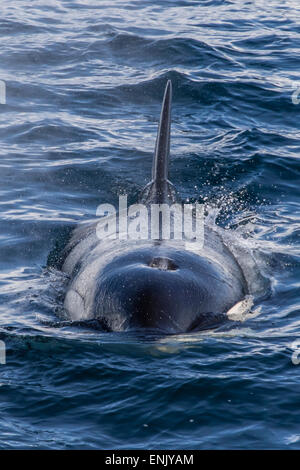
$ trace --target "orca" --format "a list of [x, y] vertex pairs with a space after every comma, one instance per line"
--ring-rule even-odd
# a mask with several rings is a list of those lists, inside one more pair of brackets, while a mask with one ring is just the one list
[[[97, 235], [97, 220], [79, 225], [74, 231], [64, 251], [62, 269], [69, 279], [64, 304], [67, 319], [73, 321], [98, 321], [106, 331], [124, 331], [138, 329], [174, 334], [192, 332], [216, 327], [228, 319], [228, 312], [237, 304], [245, 299], [249, 293], [247, 282], [237, 259], [215, 228], [204, 224], [203, 242], [201, 246], [186, 243], [182, 240], [165, 239], [160, 235], [158, 239], [133, 239], [105, 237], [101, 239]], [[177, 200], [177, 193], [169, 178], [169, 161], [170, 149], [172, 85], [170, 79], [165, 88], [153, 160], [151, 180], [143, 190], [140, 200], [147, 208], [153, 204], [172, 206]]]

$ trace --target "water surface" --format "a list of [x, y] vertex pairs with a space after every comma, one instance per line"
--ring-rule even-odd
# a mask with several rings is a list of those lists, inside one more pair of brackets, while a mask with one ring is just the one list
[[[1, 104], [0, 137], [0, 337], [7, 345], [7, 365], [0, 365], [0, 448], [66, 449], [139, 448], [205, 449], [246, 448], [298, 449], [300, 445], [299, 410], [299, 368], [291, 362], [291, 343], [299, 338], [299, 226], [299, 152], [300, 148], [299, 105], [292, 103], [292, 94], [300, 85], [298, 60], [300, 43], [299, 4], [296, 0], [174, 1], [94, 0], [68, 1], [20, 0], [3, 4], [1, 18], [0, 79], [6, 81], [6, 104]], [[171, 178], [184, 200], [197, 200], [217, 208], [217, 223], [231, 230], [235, 238], [243, 236], [255, 254], [260, 253], [262, 270], [271, 282], [271, 294], [260, 302], [261, 314], [223, 328], [194, 335], [160, 338], [129, 333], [107, 333], [59, 322], [59, 301], [64, 293], [55, 272], [45, 269], [49, 253], [72, 225], [94, 216], [100, 202], [116, 203], [120, 193], [129, 193], [132, 203], [149, 178], [161, 100], [167, 78], [172, 80], [174, 93], [172, 133]]]

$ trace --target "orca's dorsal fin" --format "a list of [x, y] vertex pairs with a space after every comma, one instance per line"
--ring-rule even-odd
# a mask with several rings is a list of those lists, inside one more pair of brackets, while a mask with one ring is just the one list
[[171, 117], [172, 91], [172, 84], [169, 79], [165, 89], [160, 118], [152, 166], [152, 179], [144, 189], [142, 199], [144, 202], [160, 204], [165, 203], [175, 203], [175, 189], [168, 179], [169, 165], [170, 143]]

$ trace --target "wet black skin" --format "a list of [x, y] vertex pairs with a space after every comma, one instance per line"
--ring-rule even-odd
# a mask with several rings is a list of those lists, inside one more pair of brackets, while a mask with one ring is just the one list
[[[94, 310], [95, 316], [101, 319], [110, 317], [112, 312], [117, 312], [120, 317], [120, 323], [124, 318], [123, 328], [145, 328], [158, 329], [169, 332], [184, 332], [211, 327], [226, 319], [225, 311], [231, 307], [235, 300], [230, 282], [230, 277], [225, 268], [205, 258], [186, 251], [179, 251], [169, 248], [160, 250], [156, 247], [140, 249], [117, 257], [100, 272], [97, 281]], [[110, 324], [108, 320], [106, 328], [110, 329]]]

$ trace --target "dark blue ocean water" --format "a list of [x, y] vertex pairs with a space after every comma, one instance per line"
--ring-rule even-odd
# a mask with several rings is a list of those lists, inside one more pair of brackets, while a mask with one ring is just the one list
[[[66, 449], [83, 448], [154, 448], [189, 449], [300, 448], [300, 367], [292, 363], [292, 343], [300, 337], [299, 267], [300, 194], [299, 190], [300, 148], [298, 91], [300, 87], [299, 51], [300, 43], [300, 6], [298, 0], [205, 0], [95, 1], [21, 0], [3, 3], [0, 24], [0, 79], [6, 82], [6, 104], [0, 104], [0, 260], [0, 339], [7, 344], [7, 365], [0, 365], [0, 448]], [[48, 254], [73, 224], [95, 216], [97, 206], [103, 202], [116, 203], [120, 191], [130, 194], [133, 201], [149, 178], [161, 100], [167, 79], [172, 79], [174, 92], [172, 135], [171, 178], [183, 200], [196, 199], [216, 208], [218, 224], [228, 228], [237, 239], [242, 235], [261, 261], [260, 271], [267, 275], [272, 294], [260, 302], [260, 314], [213, 331], [164, 338], [144, 337], [131, 333], [104, 333], [92, 329], [60, 323], [57, 313], [63, 293], [55, 272], [46, 268]]]

